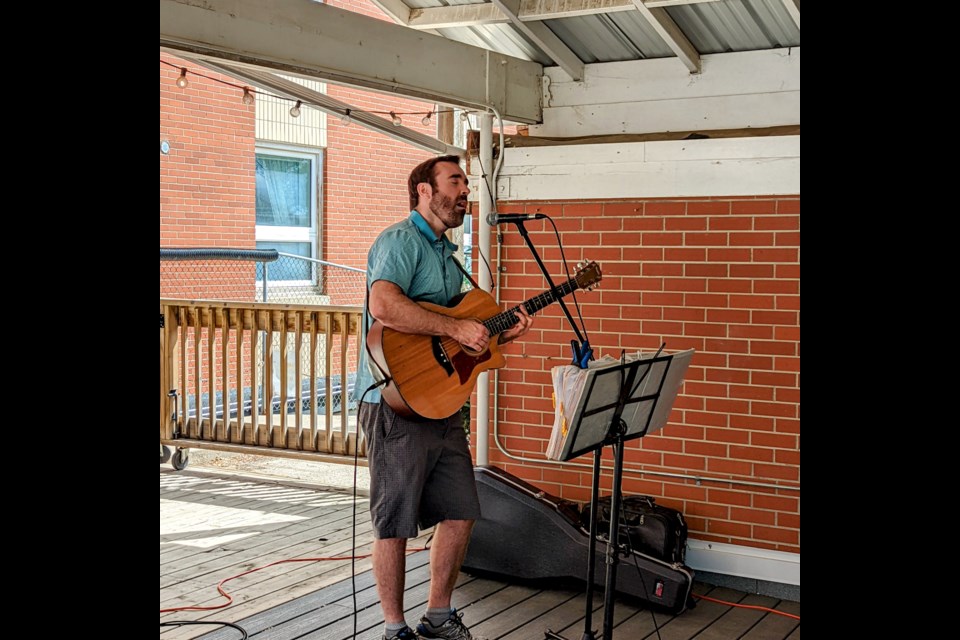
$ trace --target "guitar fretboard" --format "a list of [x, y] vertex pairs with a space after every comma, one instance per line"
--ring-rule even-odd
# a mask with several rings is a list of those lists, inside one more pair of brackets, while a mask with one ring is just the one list
[[[580, 287], [574, 277], [562, 285], [542, 293], [522, 303], [528, 314], [532, 315]], [[519, 309], [519, 305], [490, 318], [483, 322], [491, 336], [504, 332], [518, 323], [519, 319], [516, 314]]]

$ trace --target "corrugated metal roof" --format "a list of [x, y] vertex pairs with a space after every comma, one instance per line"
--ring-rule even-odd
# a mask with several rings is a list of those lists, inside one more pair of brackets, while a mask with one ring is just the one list
[[673, 56], [673, 52], [657, 34], [653, 27], [638, 12], [619, 12], [545, 21], [548, 27], [570, 47], [584, 63], [608, 62]]
[[701, 54], [771, 49], [800, 45], [800, 31], [790, 17], [781, 0], [725, 0], [727, 1], [684, 5], [668, 8], [668, 12], [687, 37]]
[[520, 58], [535, 61], [547, 66], [552, 66], [556, 64], [534, 44], [512, 25], [506, 24], [489, 24], [466, 27], [459, 27], [436, 29], [437, 33], [449, 39]]
[[[556, 12], [543, 22], [583, 63], [594, 63], [668, 57], [676, 55], [643, 13], [627, 5], [625, 1], [568, 3], [551, 0], [522, 0], [519, 13], [525, 23], [531, 14], [541, 10], [561, 11], [577, 3], [581, 11], [568, 17], [556, 17]], [[785, 5], [795, 0], [685, 0], [685, 4], [651, 5], [653, 11], [664, 10], [700, 54], [772, 49], [800, 45], [800, 30]], [[448, 38], [513, 56], [537, 61], [546, 66], [555, 66], [555, 62], [510, 22], [438, 28], [436, 32]], [[484, 7], [491, 3], [472, 0], [402, 0], [410, 9], [428, 9], [441, 7], [466, 6]], [[596, 13], [584, 15], [591, 7], [600, 7], [606, 3], [607, 8], [595, 9]]]

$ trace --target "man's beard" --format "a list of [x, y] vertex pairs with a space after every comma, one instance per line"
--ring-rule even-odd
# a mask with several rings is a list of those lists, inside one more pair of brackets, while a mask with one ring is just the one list
[[434, 193], [430, 202], [430, 210], [445, 224], [448, 229], [456, 228], [462, 225], [465, 213], [465, 208], [463, 213], [459, 212], [456, 208], [457, 201], [440, 193]]

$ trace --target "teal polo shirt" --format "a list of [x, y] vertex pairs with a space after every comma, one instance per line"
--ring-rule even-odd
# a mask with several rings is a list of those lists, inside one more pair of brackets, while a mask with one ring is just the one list
[[[368, 254], [366, 284], [368, 293], [374, 281], [384, 280], [394, 283], [410, 298], [417, 302], [428, 302], [445, 306], [462, 291], [463, 275], [455, 260], [454, 253], [459, 248], [444, 235], [438, 238], [418, 211], [413, 210], [408, 218], [385, 229], [374, 242]], [[375, 380], [370, 368], [374, 366], [369, 360], [365, 342], [367, 330], [372, 323], [365, 299], [364, 306], [364, 326], [360, 345], [361, 351], [354, 393], [355, 400], [359, 402], [363, 393]], [[381, 394], [378, 388], [368, 392], [363, 401], [371, 403], [380, 403]]]

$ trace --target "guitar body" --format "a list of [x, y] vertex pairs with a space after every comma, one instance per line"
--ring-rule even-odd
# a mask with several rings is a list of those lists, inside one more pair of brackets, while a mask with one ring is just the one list
[[[477, 377], [486, 370], [505, 366], [505, 358], [500, 352], [496, 336], [492, 336], [488, 348], [480, 353], [468, 350], [451, 338], [447, 337], [407, 334], [385, 327], [376, 320], [368, 332], [366, 342], [373, 361], [392, 381], [380, 389], [384, 399], [395, 412], [409, 419], [444, 419], [459, 411], [470, 397]], [[453, 299], [451, 308], [424, 302], [417, 303], [427, 310], [458, 319], [472, 318], [481, 322], [498, 314], [500, 310], [494, 298], [484, 290], [474, 289]]]
[[[489, 347], [480, 353], [470, 350], [448, 337], [416, 335], [392, 330], [375, 321], [367, 332], [366, 345], [371, 359], [389, 381], [381, 390], [383, 398], [396, 413], [410, 419], [444, 419], [454, 414], [465, 404], [472, 392], [477, 377], [486, 370], [504, 367], [505, 361], [499, 350], [498, 336], [518, 323], [519, 305], [501, 314], [494, 297], [482, 290], [474, 289], [453, 299], [449, 307], [421, 302], [420, 306], [435, 313], [459, 319], [473, 319], [484, 324], [491, 337]], [[589, 289], [602, 278], [599, 266], [593, 261], [579, 268], [575, 277], [522, 303], [524, 310], [531, 315], [560, 298], [578, 289]]]

